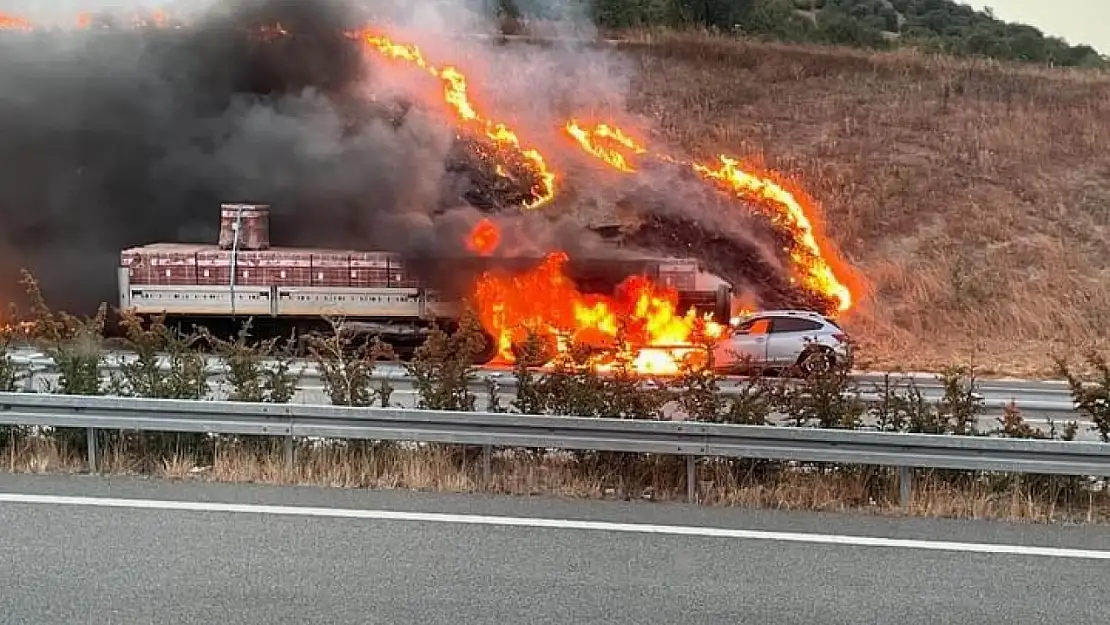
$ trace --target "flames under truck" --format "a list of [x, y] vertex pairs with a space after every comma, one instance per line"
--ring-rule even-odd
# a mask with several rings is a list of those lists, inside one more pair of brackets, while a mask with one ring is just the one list
[[[538, 259], [447, 259], [420, 263], [422, 267], [406, 267], [398, 254], [374, 251], [270, 247], [268, 205], [223, 204], [219, 240], [214, 244], [157, 243], [122, 250], [118, 276], [120, 309], [130, 309], [143, 316], [165, 314], [170, 322], [202, 325], [214, 330], [250, 318], [257, 333], [307, 331], [321, 326], [325, 317], [342, 317], [352, 331], [378, 334], [393, 345], [418, 344], [434, 322], [449, 329], [459, 316], [461, 299], [440, 285], [430, 284], [426, 276], [450, 273], [473, 276], [490, 266], [534, 265]], [[733, 290], [725, 281], [701, 270], [696, 260], [667, 258], [647, 258], [634, 261], [591, 260], [571, 262], [571, 277], [585, 290], [605, 293], [629, 275], [644, 274], [679, 291], [679, 305], [713, 313], [716, 319], [728, 320]]]

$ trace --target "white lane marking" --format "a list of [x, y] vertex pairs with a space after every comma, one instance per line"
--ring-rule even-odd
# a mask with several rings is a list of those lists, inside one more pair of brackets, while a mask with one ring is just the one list
[[705, 527], [603, 522], [544, 518], [492, 516], [377, 510], [158, 500], [63, 496], [5, 493], [0, 493], [0, 503], [42, 504], [203, 512], [217, 512], [373, 520], [442, 523], [552, 529], [569, 529], [684, 536], [777, 541], [848, 546], [889, 547], [895, 548], [992, 554], [1087, 559], [1110, 559], [1110, 551], [998, 544], [900, 539], [845, 535], [764, 531]]

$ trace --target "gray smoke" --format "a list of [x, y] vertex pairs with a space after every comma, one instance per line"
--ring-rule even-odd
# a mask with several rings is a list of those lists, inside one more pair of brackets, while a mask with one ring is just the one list
[[[220, 202], [270, 202], [274, 244], [404, 250], [435, 247], [435, 237], [448, 228], [437, 224], [437, 211], [454, 208], [452, 224], [462, 215], [473, 223], [477, 217], [459, 209], [460, 199], [443, 191], [470, 186], [466, 172], [447, 172], [445, 165], [456, 136], [440, 114], [375, 97], [376, 75], [360, 45], [342, 34], [365, 23], [366, 14], [355, 4], [338, 0], [237, 0], [191, 11], [188, 25], [179, 29], [104, 29], [107, 19], [95, 17], [91, 29], [0, 33], [0, 293], [17, 299], [18, 270], [25, 267], [38, 277], [49, 300], [66, 309], [84, 313], [112, 296], [119, 249], [159, 241], [216, 242]], [[89, 3], [35, 14], [33, 3], [7, 1], [0, 9], [45, 24], [67, 26]], [[279, 24], [291, 34], [272, 40], [262, 35], [265, 27]]]

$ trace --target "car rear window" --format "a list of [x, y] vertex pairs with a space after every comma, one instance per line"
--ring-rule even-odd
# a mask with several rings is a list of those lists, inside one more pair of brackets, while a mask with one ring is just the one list
[[809, 332], [819, 330], [822, 326], [817, 322], [807, 319], [791, 317], [774, 317], [772, 324], [772, 333]]

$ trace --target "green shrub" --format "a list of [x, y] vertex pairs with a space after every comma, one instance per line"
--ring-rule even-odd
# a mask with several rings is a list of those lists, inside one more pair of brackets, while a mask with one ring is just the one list
[[486, 339], [476, 315], [468, 309], [463, 315], [456, 330], [450, 335], [435, 325], [425, 341], [415, 352], [411, 362], [406, 363], [405, 367], [411, 377], [418, 396], [418, 408], [434, 410], [461, 411], [475, 411], [477, 398], [470, 389], [476, 379], [474, 363], [474, 358], [484, 350]]
[[983, 412], [984, 402], [978, 391], [977, 377], [974, 368], [970, 366], [950, 366], [945, 368], [939, 378], [942, 385], [943, 395], [937, 406], [939, 419], [944, 428], [940, 433], [950, 433], [958, 435], [976, 435], [978, 431], [978, 421]]
[[[572, 341], [565, 351], [556, 355], [549, 370], [535, 376], [530, 372], [525, 374], [528, 382], [522, 389], [524, 400], [516, 405], [556, 415], [629, 419], [661, 419], [671, 395], [665, 385], [635, 372], [630, 347], [625, 340], [621, 330], [613, 344], [601, 349]], [[545, 344], [532, 339], [532, 348]]]
[[[124, 333], [123, 347], [136, 357], [133, 361], [122, 363], [117, 372], [112, 372], [107, 392], [111, 395], [165, 399], [198, 400], [207, 398], [210, 391], [205, 357], [194, 345], [195, 336], [188, 336], [165, 325], [165, 316], [154, 316], [145, 327], [142, 319], [132, 311], [120, 311], [120, 325]], [[140, 457], [156, 456], [160, 459], [176, 453], [201, 452], [209, 438], [203, 433], [115, 432], [101, 434], [105, 441], [117, 440], [129, 448], [135, 448]]]
[[1084, 356], [1093, 373], [1089, 380], [1074, 373], [1064, 359], [1057, 359], [1057, 369], [1067, 380], [1075, 408], [1082, 414], [1086, 415], [1093, 423], [1093, 430], [1097, 431], [1102, 442], [1110, 442], [1110, 366], [1104, 356], [1094, 351], [1090, 351]]
[[108, 306], [102, 304], [93, 317], [82, 319], [63, 312], [56, 313], [49, 308], [42, 295], [37, 282], [28, 272], [24, 271], [22, 281], [29, 297], [31, 318], [34, 324], [32, 336], [37, 346], [53, 360], [58, 374], [57, 382], [45, 385], [48, 392], [72, 395], [102, 395], [105, 391], [102, 368], [104, 364], [103, 334]]
[[[0, 327], [0, 392], [18, 392], [24, 373], [11, 357], [14, 335], [9, 327]], [[18, 432], [18, 427], [0, 425], [0, 448], [12, 444]]]
[[541, 376], [535, 369], [545, 363], [547, 354], [547, 344], [540, 336], [533, 332], [528, 332], [524, 341], [515, 351], [515, 360], [513, 364], [513, 370], [517, 383], [516, 397], [510, 402], [511, 408], [520, 414], [544, 414], [548, 408], [548, 402], [540, 384]]
[[[28, 297], [33, 328], [30, 339], [53, 361], [58, 377], [56, 381], [44, 383], [43, 388], [46, 392], [70, 395], [101, 395], [107, 392], [103, 371], [105, 362], [103, 344], [107, 305], [101, 305], [94, 316], [82, 319], [64, 312], [54, 312], [49, 308], [42, 295], [37, 282], [29, 272], [24, 271], [22, 282]], [[53, 433], [63, 447], [84, 451], [87, 445], [87, 431], [83, 428], [56, 428]]]
[[173, 399], [188, 399], [197, 400], [206, 398], [210, 391], [205, 355], [195, 348], [194, 336], [188, 336], [166, 325], [164, 316], [153, 316], [146, 328], [139, 316], [130, 311], [120, 311], [120, 325], [124, 332], [124, 348], [134, 353], [136, 360], [121, 364], [118, 372], [111, 375], [111, 394], [122, 396]]
[[783, 384], [777, 394], [777, 406], [795, 426], [816, 426], [822, 428], [856, 428], [860, 426], [867, 407], [861, 398], [860, 389], [851, 374], [850, 364], [834, 360], [828, 367], [802, 377], [796, 384]]
[[392, 349], [377, 336], [368, 341], [363, 337], [357, 337], [347, 330], [344, 321], [330, 318], [331, 332], [325, 336], [313, 335], [308, 338], [308, 350], [319, 371], [324, 390], [333, 405], [350, 406], [371, 406], [377, 403], [387, 407], [392, 389], [385, 380], [375, 389], [373, 375], [378, 362], [397, 359]]
[[21, 367], [14, 361], [11, 355], [13, 348], [14, 334], [8, 326], [0, 326], [0, 392], [17, 392], [25, 374]]
[[753, 375], [742, 380], [726, 395], [721, 388], [722, 375], [716, 370], [713, 349], [715, 340], [696, 331], [692, 342], [697, 346], [697, 351], [690, 354], [680, 362], [679, 374], [670, 386], [678, 408], [691, 419], [709, 422], [755, 425], [766, 425], [779, 402], [780, 393], [779, 386], [770, 383], [758, 368], [745, 366], [745, 370], [754, 371]]
[[206, 341], [222, 359], [228, 370], [226, 380], [228, 387], [228, 400], [238, 402], [287, 403], [292, 400], [298, 389], [300, 374], [291, 372], [295, 361], [295, 341], [292, 337], [286, 340], [276, 338], [255, 342], [250, 340], [251, 319], [242, 323], [234, 341], [229, 341], [216, 336], [203, 327], [198, 329], [198, 337]]

